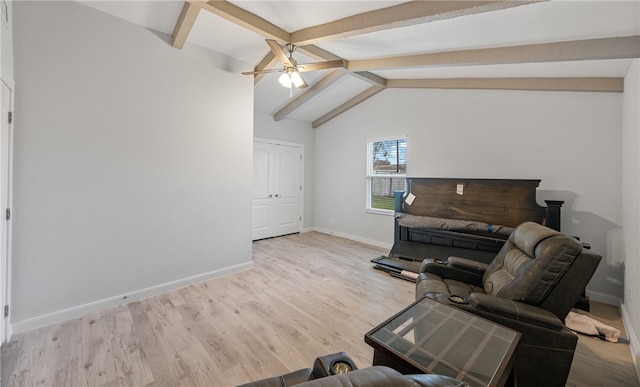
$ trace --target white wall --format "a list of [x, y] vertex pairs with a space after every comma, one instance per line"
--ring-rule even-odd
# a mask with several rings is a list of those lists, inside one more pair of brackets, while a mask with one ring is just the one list
[[276, 122], [271, 115], [263, 112], [254, 111], [254, 136], [258, 138], [263, 138], [296, 143], [304, 145], [304, 202], [303, 225], [305, 230], [313, 229], [314, 224], [314, 162], [315, 156], [314, 135], [314, 131], [310, 123], [289, 119]]
[[137, 26], [74, 2], [16, 2], [14, 31], [16, 88], [12, 316], [14, 332], [61, 320], [107, 306], [158, 292], [251, 266], [251, 191], [253, 120], [253, 81], [239, 72], [249, 66], [191, 44], [180, 50], [170, 47], [170, 37]]
[[631, 350], [634, 357], [637, 371], [640, 377], [640, 344], [638, 340], [640, 332], [640, 237], [640, 175], [640, 60], [636, 59], [631, 66], [625, 79], [625, 88], [623, 106], [623, 188], [622, 197], [624, 238], [625, 272], [624, 281], [626, 290], [622, 307], [623, 315], [626, 331], [631, 340]]
[[[316, 224], [318, 228], [377, 242], [382, 245], [390, 245], [393, 240], [393, 217], [365, 213], [365, 173], [366, 141], [381, 137], [406, 134], [408, 139], [408, 175], [420, 177], [519, 178], [542, 180], [538, 190], [538, 202], [543, 205], [545, 199], [565, 200], [562, 212], [562, 228], [565, 233], [579, 236], [604, 258], [588, 288], [588, 294], [606, 302], [616, 303], [622, 298], [623, 256], [620, 248], [621, 220], [621, 137], [622, 95], [614, 93], [584, 93], [454, 90], [404, 90], [396, 89], [383, 92], [326, 124], [316, 129]], [[335, 219], [334, 226], [329, 223], [330, 217]]]
[[0, 21], [0, 32], [1, 46], [2, 48], [0, 58], [0, 77], [7, 82], [12, 82], [13, 80], [13, 31], [11, 27], [13, 22], [12, 12], [13, 6], [13, 1], [7, 1], [7, 8], [8, 20], [4, 20]]

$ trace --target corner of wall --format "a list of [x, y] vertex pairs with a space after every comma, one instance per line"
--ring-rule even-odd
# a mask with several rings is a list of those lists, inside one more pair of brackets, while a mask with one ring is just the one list
[[[626, 238], [624, 242], [625, 251], [624, 300], [620, 307], [624, 326], [630, 342], [630, 350], [638, 378], [640, 379], [640, 341], [637, 335], [640, 328], [640, 304], [637, 300], [638, 290], [631, 287], [640, 279], [638, 275], [640, 266], [640, 245], [637, 239], [637, 234], [640, 227], [640, 210], [638, 206], [640, 199], [640, 161], [637, 155], [640, 148], [640, 104], [640, 59], [635, 59], [630, 66], [625, 77], [625, 90], [623, 96], [623, 157], [623, 195], [622, 199], [623, 223]], [[631, 298], [635, 298], [632, 303]]]
[[371, 239], [365, 238], [350, 234], [339, 232], [332, 230], [320, 227], [315, 227], [311, 230], [318, 232], [339, 237], [355, 241], [386, 249], [391, 249], [392, 245], [390, 244]]

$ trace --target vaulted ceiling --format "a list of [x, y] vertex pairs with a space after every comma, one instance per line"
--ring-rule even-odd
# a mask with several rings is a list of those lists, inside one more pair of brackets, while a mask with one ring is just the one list
[[299, 64], [342, 59], [343, 67], [301, 73], [310, 87], [294, 90], [292, 95], [278, 83], [279, 72], [255, 76], [255, 109], [271, 114], [276, 121], [291, 118], [310, 122], [317, 127], [388, 88], [436, 88], [530, 90], [564, 92], [622, 92], [623, 78], [633, 58], [640, 58], [640, 1], [409, 1], [217, 1], [171, 1], [86, 1], [85, 4], [152, 29], [172, 34], [172, 46], [179, 50], [188, 42], [204, 46], [247, 63], [246, 71], [284, 68], [264, 40], [273, 39], [281, 46], [291, 43], [299, 46], [293, 56]]

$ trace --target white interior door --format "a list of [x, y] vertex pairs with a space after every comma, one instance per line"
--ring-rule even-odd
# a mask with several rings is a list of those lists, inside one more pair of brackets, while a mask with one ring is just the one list
[[0, 328], [0, 342], [4, 343], [10, 334], [8, 320], [4, 314], [4, 307], [9, 304], [9, 295], [10, 273], [9, 262], [10, 252], [9, 239], [10, 232], [9, 217], [7, 216], [10, 206], [10, 193], [11, 159], [10, 151], [11, 149], [11, 124], [9, 118], [12, 102], [12, 89], [3, 81], [0, 82], [1, 88], [0, 100], [1, 110], [0, 118], [1, 122], [0, 135], [0, 216], [6, 219], [0, 219]]
[[255, 142], [253, 154], [253, 182], [252, 213], [252, 240], [267, 238], [271, 236], [271, 228], [272, 208], [271, 208], [273, 184], [273, 167], [274, 151], [273, 144]]
[[252, 239], [255, 240], [298, 232], [301, 230], [302, 220], [303, 145], [273, 143], [266, 140], [254, 142], [253, 192], [252, 207]]
[[300, 216], [298, 213], [298, 201], [302, 187], [299, 183], [299, 179], [301, 159], [301, 149], [297, 147], [281, 145], [275, 145], [274, 182], [275, 182], [274, 191], [274, 235], [282, 235], [299, 232]]

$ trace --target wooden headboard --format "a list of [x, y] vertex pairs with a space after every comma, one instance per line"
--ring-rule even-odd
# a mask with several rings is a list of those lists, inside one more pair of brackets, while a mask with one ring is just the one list
[[416, 197], [410, 206], [403, 200], [401, 211], [413, 215], [452, 219], [477, 221], [495, 225], [514, 227], [525, 221], [534, 221], [560, 231], [560, 208], [563, 201], [546, 201], [548, 207], [539, 206], [536, 200], [536, 190], [541, 180], [494, 179], [440, 178], [407, 178], [407, 195], [411, 194]]

